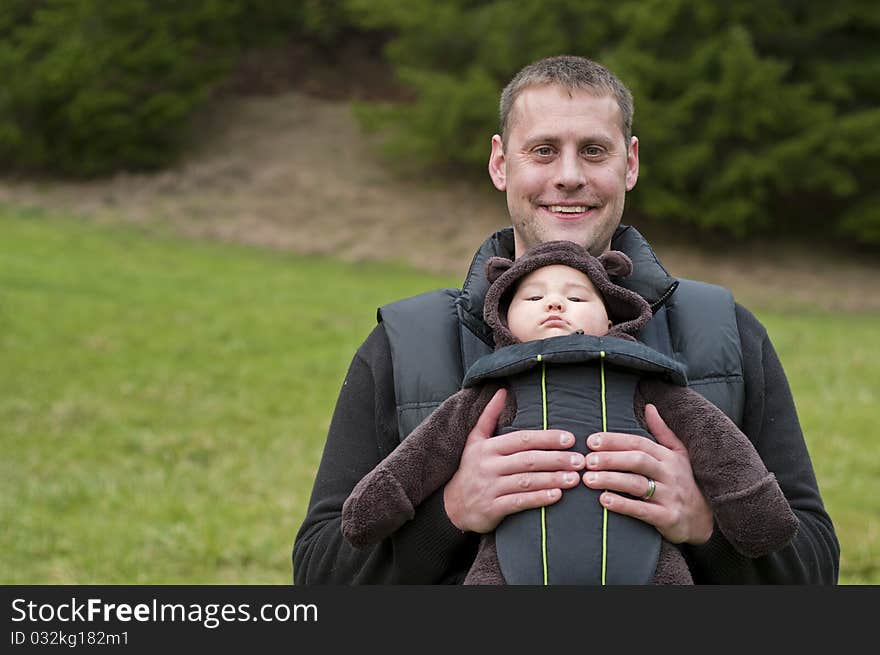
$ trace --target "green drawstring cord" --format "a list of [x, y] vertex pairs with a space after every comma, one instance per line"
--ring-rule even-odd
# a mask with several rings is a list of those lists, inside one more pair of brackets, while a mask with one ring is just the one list
[[[541, 542], [542, 556], [543, 578], [543, 585], [548, 585], [547, 537], [546, 528], [546, 507], [541, 507]], [[542, 380], [541, 378], [542, 396], [543, 430], [548, 429], [547, 396], [546, 398], [546, 362], [542, 362], [542, 357], [539, 353], [537, 356], [537, 361], [542, 363]]]

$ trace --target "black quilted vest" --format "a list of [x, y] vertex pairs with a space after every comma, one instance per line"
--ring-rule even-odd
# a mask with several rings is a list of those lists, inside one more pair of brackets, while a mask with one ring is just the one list
[[[493, 336], [482, 318], [483, 302], [488, 286], [485, 274], [486, 261], [493, 255], [514, 257], [513, 228], [504, 228], [487, 239], [475, 255], [462, 289], [440, 289], [385, 305], [376, 312], [388, 337], [391, 350], [399, 430], [401, 441], [443, 401], [461, 388], [465, 372], [481, 357], [493, 351]], [[712, 402], [741, 427], [744, 398], [741, 348], [732, 294], [722, 287], [669, 276], [642, 235], [631, 226], [619, 226], [610, 246], [627, 254], [633, 260], [634, 274], [614, 282], [640, 294], [651, 306], [655, 315], [638, 337], [640, 341], [683, 365], [689, 386]]]

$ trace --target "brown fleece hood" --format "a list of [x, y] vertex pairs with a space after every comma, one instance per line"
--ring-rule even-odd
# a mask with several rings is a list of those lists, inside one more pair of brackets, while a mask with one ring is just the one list
[[552, 241], [537, 245], [514, 261], [501, 257], [491, 257], [487, 262], [486, 272], [490, 285], [484, 304], [484, 319], [493, 332], [496, 348], [521, 343], [508, 329], [506, 311], [512, 291], [525, 276], [542, 267], [550, 265], [564, 265], [583, 272], [592, 282], [603, 299], [612, 325], [607, 336], [636, 340], [635, 335], [652, 318], [652, 312], [647, 302], [637, 294], [613, 283], [608, 276], [627, 277], [632, 271], [632, 262], [623, 252], [611, 250], [595, 258], [584, 248], [570, 241]]

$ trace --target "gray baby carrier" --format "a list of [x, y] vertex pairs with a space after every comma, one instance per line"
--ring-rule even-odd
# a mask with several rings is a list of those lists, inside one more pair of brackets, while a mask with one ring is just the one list
[[[587, 454], [586, 437], [596, 431], [615, 431], [635, 434], [654, 439], [636, 420], [633, 404], [637, 384], [644, 375], [659, 376], [672, 383], [686, 386], [684, 367], [668, 357], [640, 343], [616, 338], [575, 334], [507, 346], [480, 358], [468, 369], [462, 386], [473, 386], [492, 379], [503, 379], [515, 398], [517, 411], [512, 424], [502, 430], [502, 434], [523, 429], [557, 429], [569, 431], [576, 436], [576, 444], [569, 450]], [[506, 517], [495, 530], [499, 564], [508, 584], [531, 585], [638, 585], [650, 583], [656, 570], [661, 539], [659, 532], [648, 523], [604, 509], [598, 499], [600, 492], [581, 484], [563, 491], [561, 500], [547, 507], [519, 512]]]

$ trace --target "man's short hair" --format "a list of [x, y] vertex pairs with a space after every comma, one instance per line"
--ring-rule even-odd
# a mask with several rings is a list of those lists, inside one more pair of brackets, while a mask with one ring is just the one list
[[609, 95], [615, 98], [620, 110], [621, 118], [621, 127], [627, 147], [632, 135], [632, 125], [634, 110], [632, 94], [622, 82], [607, 68], [587, 58], [576, 56], [563, 55], [546, 58], [530, 64], [521, 70], [502, 91], [500, 102], [500, 123], [499, 128], [503, 143], [506, 145], [506, 133], [509, 127], [510, 115], [515, 101], [522, 91], [528, 87], [544, 85], [557, 85], [569, 90], [587, 90], [598, 95]]

